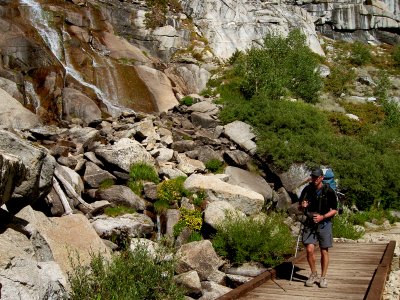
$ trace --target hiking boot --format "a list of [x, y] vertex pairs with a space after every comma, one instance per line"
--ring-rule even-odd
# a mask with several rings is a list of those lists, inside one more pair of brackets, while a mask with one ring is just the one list
[[327, 281], [325, 277], [321, 277], [319, 283], [319, 287], [322, 288], [327, 288]]
[[316, 271], [315, 273], [311, 273], [305, 284], [305, 286], [310, 287], [312, 287], [318, 280], [318, 276]]

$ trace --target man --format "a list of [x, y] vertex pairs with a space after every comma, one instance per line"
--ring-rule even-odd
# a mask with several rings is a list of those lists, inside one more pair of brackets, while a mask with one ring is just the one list
[[[328, 249], [333, 245], [332, 226], [331, 218], [337, 213], [337, 200], [335, 192], [329, 186], [323, 184], [323, 171], [318, 167], [311, 172], [311, 182], [303, 190], [300, 197], [299, 208], [304, 211], [308, 221], [305, 222], [302, 236], [302, 240], [307, 252], [307, 260], [311, 270], [311, 274], [304, 285], [311, 287], [318, 282], [321, 288], [326, 288], [327, 284], [326, 275], [329, 263], [329, 254]], [[317, 243], [319, 243], [321, 258], [321, 276], [319, 280], [317, 275], [315, 254], [314, 250]]]

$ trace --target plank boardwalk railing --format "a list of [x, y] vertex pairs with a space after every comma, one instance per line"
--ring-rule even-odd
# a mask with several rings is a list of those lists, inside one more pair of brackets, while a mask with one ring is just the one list
[[[218, 300], [238, 299], [249, 300], [260, 300], [264, 299], [277, 300], [283, 299], [310, 300], [314, 299], [329, 300], [346, 299], [357, 300], [378, 300], [382, 299], [386, 280], [389, 273], [394, 252], [395, 246], [395, 240], [385, 244], [359, 243], [335, 243], [333, 248], [329, 249], [330, 255], [330, 263], [327, 276], [328, 280], [328, 288], [319, 288], [317, 284], [313, 287], [305, 287], [304, 283], [310, 272], [306, 257], [305, 251], [300, 252], [297, 258], [293, 258], [277, 267], [263, 273], [226, 294], [218, 298]], [[294, 265], [294, 273], [292, 281], [290, 281], [290, 276], [292, 268], [292, 262]], [[319, 251], [316, 251], [317, 261], [320, 259]]]

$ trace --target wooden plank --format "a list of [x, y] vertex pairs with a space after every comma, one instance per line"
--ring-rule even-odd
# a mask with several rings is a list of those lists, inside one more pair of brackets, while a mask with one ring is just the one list
[[[361, 244], [336, 244], [330, 251], [330, 265], [328, 271], [328, 289], [321, 289], [316, 285], [312, 287], [305, 287], [304, 284], [310, 273], [305, 251], [300, 252], [299, 258], [291, 260], [295, 263], [295, 269], [293, 280], [289, 281], [291, 271], [286, 263], [286, 268], [270, 270], [268, 277], [264, 273], [252, 280], [224, 295], [217, 299], [221, 300], [234, 299], [269, 299], [273, 300], [288, 299], [298, 300], [305, 299], [309, 300], [314, 299], [320, 299], [324, 300], [333, 299], [365, 299], [367, 291], [371, 291], [376, 288], [370, 288], [373, 276], [384, 288], [384, 283], [382, 277], [386, 277], [391, 264], [394, 249], [394, 245], [388, 244]], [[382, 297], [383, 289], [376, 299], [376, 293], [369, 300], [377, 300]], [[320, 253], [316, 248], [316, 259], [320, 261]], [[386, 254], [391, 252], [392, 255]], [[385, 275], [378, 275], [381, 273]]]
[[382, 260], [378, 266], [369, 288], [366, 295], [365, 300], [375, 300], [382, 299], [384, 289], [386, 280], [391, 268], [391, 264], [393, 257], [395, 247], [396, 243], [395, 241], [390, 241], [383, 256]]
[[[270, 279], [275, 278], [276, 276], [277, 271], [275, 270], [271, 270], [264, 272], [253, 279], [234, 289], [226, 294], [225, 294], [218, 298], [218, 300], [238, 299], [240, 297], [245, 294], [249, 291], [254, 289]], [[294, 264], [306, 258], [306, 252], [302, 250], [297, 257], [293, 257], [287, 261], [290, 263]]]

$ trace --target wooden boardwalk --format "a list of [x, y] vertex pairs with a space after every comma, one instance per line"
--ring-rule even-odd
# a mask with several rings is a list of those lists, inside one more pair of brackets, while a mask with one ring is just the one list
[[[328, 283], [328, 288], [319, 288], [317, 284], [312, 287], [305, 287], [304, 283], [310, 273], [310, 270], [306, 259], [305, 252], [302, 252], [297, 259], [293, 260], [295, 264], [293, 280], [289, 281], [292, 268], [292, 263], [285, 263], [273, 270], [264, 273], [217, 299], [220, 300], [235, 299], [258, 300], [266, 299], [275, 300], [286, 299], [307, 300], [318, 299], [327, 300], [332, 299], [377, 300], [381, 299], [387, 274], [389, 273], [395, 246], [395, 242], [391, 242], [387, 244], [345, 243], [335, 243], [333, 248], [329, 249], [330, 255], [330, 264], [327, 275]], [[319, 251], [317, 249], [317, 265], [320, 260]], [[319, 265], [316, 270], [320, 271]]]

